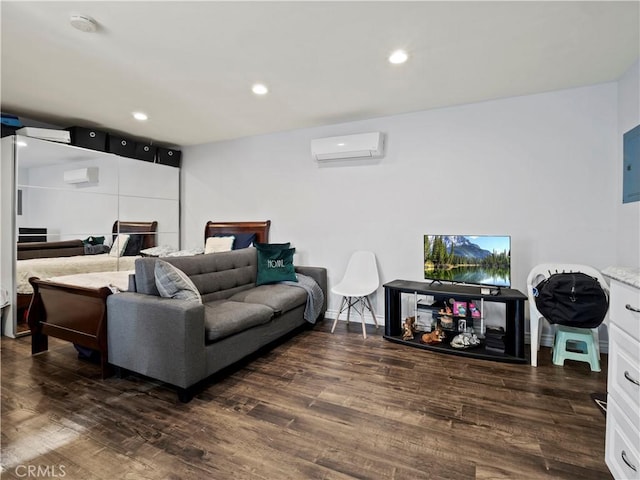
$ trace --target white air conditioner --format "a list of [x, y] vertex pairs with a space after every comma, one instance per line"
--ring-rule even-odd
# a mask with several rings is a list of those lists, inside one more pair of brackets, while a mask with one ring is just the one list
[[384, 137], [382, 133], [378, 132], [366, 133], [317, 139], [311, 140], [311, 152], [314, 159], [319, 160], [326, 160], [365, 157], [378, 157], [383, 156], [384, 142]]
[[64, 182], [70, 184], [94, 183], [98, 183], [98, 177], [99, 171], [98, 167], [88, 167], [84, 168], [66, 171], [64, 173]]

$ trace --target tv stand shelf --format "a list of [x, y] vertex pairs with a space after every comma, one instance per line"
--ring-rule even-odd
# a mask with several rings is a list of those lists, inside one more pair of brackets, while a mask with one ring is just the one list
[[[524, 340], [524, 316], [526, 295], [515, 289], [500, 289], [498, 294], [494, 295], [480, 294], [480, 287], [464, 285], [449, 285], [401, 280], [395, 280], [383, 285], [385, 292], [385, 333], [384, 338], [390, 341], [422, 349], [482, 359], [514, 363], [527, 363]], [[452, 297], [457, 301], [469, 302], [482, 300], [488, 302], [505, 303], [506, 317], [504, 342], [505, 348], [504, 352], [487, 349], [482, 345], [467, 349], [457, 349], [444, 342], [440, 344], [426, 344], [421, 342], [419, 333], [415, 335], [413, 339], [404, 340], [402, 336], [401, 297], [402, 293], [433, 296], [437, 300], [447, 300]]]

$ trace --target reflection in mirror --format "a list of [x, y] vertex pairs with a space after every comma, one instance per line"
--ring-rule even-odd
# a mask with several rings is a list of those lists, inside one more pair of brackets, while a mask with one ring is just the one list
[[44, 279], [57, 279], [74, 274], [116, 271], [132, 271], [140, 250], [154, 246], [161, 242], [179, 249], [179, 169], [33, 138], [16, 137], [15, 190], [21, 209], [15, 217], [16, 250], [15, 289], [17, 296], [13, 313], [21, 330], [29, 330], [24, 321], [33, 290], [28, 278], [35, 276]]

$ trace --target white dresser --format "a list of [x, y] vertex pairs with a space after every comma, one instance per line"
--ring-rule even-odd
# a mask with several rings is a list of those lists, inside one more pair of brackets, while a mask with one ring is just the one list
[[611, 279], [610, 286], [608, 382], [605, 457], [607, 465], [615, 479], [620, 480], [640, 479], [640, 270], [623, 267], [609, 267], [602, 273]]

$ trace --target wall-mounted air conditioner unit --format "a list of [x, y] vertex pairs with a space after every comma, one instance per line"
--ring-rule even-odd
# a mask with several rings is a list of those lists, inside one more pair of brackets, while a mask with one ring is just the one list
[[64, 174], [64, 182], [70, 184], [97, 183], [99, 171], [98, 167], [87, 167], [73, 170], [65, 171]]
[[319, 160], [327, 160], [366, 157], [378, 157], [383, 156], [384, 142], [384, 137], [382, 133], [378, 132], [366, 133], [317, 139], [311, 140], [311, 152], [314, 159]]

